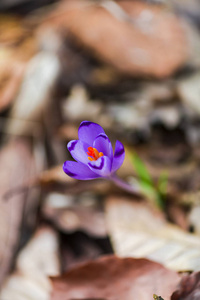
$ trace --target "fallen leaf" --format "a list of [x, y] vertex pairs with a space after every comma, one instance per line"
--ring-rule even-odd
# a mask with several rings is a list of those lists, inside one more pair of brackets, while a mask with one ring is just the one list
[[4, 14], [0, 14], [0, 41], [1, 45], [4, 44], [2, 45], [12, 46], [18, 43], [27, 36], [29, 32], [28, 33], [27, 27], [23, 26], [23, 19], [14, 15]]
[[[48, 104], [51, 97], [50, 96], [52, 89], [55, 84], [60, 68], [59, 60], [56, 56], [49, 52], [43, 52], [39, 53], [30, 60], [27, 66], [26, 70], [19, 94], [15, 101], [15, 102], [10, 113], [10, 119], [6, 127], [6, 131], [15, 134], [28, 134], [32, 133], [37, 132], [39, 124], [38, 123], [42, 120], [42, 116], [44, 112], [45, 108]], [[16, 123], [16, 120], [22, 120], [23, 122]]]
[[131, 256], [132, 257], [146, 257], [162, 264], [169, 268], [177, 271], [200, 270], [200, 240], [199, 236], [185, 232], [175, 225], [168, 223], [162, 213], [152, 208], [146, 203], [136, 203], [124, 197], [116, 197], [109, 197], [106, 202], [106, 216], [108, 228], [116, 254], [123, 257]]
[[40, 227], [36, 232], [30, 241], [24, 249], [22, 249], [17, 258], [16, 269], [7, 279], [4, 284], [2, 288], [0, 293], [0, 297], [2, 300], [7, 299], [24, 300], [28, 299], [33, 300], [48, 300], [51, 290], [51, 284], [49, 280], [48, 276], [54, 276], [59, 274], [60, 265], [59, 264], [59, 250], [58, 237], [55, 231], [48, 227]]
[[23, 186], [36, 175], [35, 162], [31, 147], [28, 141], [22, 138], [10, 141], [1, 149], [0, 156], [0, 225], [0, 238], [1, 242], [0, 249], [0, 284], [11, 267], [13, 257], [18, 246], [19, 240], [21, 236], [21, 227], [25, 210], [31, 204], [31, 208], [26, 212], [31, 218], [30, 212], [36, 208], [39, 202], [34, 198], [34, 203], [32, 202], [31, 191], [23, 192], [16, 191], [9, 199], [5, 199], [4, 196], [8, 191], [17, 189]]
[[193, 273], [189, 275], [184, 275], [179, 285], [179, 286], [178, 290], [174, 292], [171, 298], [171, 300], [196, 300], [200, 299], [200, 272], [196, 272], [198, 273]]
[[92, 191], [97, 193], [101, 195], [104, 195], [110, 191], [113, 190], [113, 186], [110, 182], [106, 180], [102, 180], [84, 181], [80, 181], [70, 177], [65, 174], [63, 170], [61, 165], [54, 167], [41, 173], [38, 177], [39, 182], [43, 188], [49, 189], [49, 187], [52, 191], [52, 187], [54, 187], [54, 191], [65, 192], [67, 193], [78, 194], [81, 192], [88, 191]]
[[153, 76], [158, 78], [162, 78], [170, 75], [186, 62], [188, 55], [188, 45], [184, 30], [179, 19], [171, 12], [167, 11], [160, 6], [137, 1], [119, 1], [116, 3], [113, 1], [107, 1], [101, 5], [94, 4], [88, 1], [61, 1], [60, 5], [58, 5], [55, 11], [45, 18], [43, 26], [51, 26], [64, 28], [74, 36], [79, 44], [90, 50], [90, 52], [101, 60], [113, 66], [119, 71], [125, 74], [140, 76]]
[[168, 270], [159, 264], [146, 259], [120, 258], [113, 256], [106, 256], [89, 262], [71, 270], [59, 277], [51, 278], [53, 286], [53, 290], [51, 300], [59, 300], [57, 299], [67, 300], [85, 298], [103, 298], [111, 300], [118, 299], [122, 299], [131, 300], [135, 299], [146, 300], [152, 299], [154, 293], [162, 295], [165, 300], [169, 300], [172, 293], [180, 280], [179, 275], [172, 271]]
[[19, 89], [24, 73], [26, 65], [20, 64], [17, 66], [16, 64], [15, 68], [13, 68], [12, 76], [11, 76], [8, 78], [6, 84], [5, 82], [2, 84], [3, 86], [1, 90], [0, 91], [0, 111], [2, 111], [8, 107], [14, 100], [19, 90]]
[[66, 175], [63, 170], [62, 165], [58, 165], [60, 166], [57, 166], [42, 172], [39, 177], [39, 181], [44, 185], [52, 185], [52, 184], [57, 182], [65, 184], [74, 183], [76, 182], [76, 180]]
[[0, 110], [6, 109], [15, 99], [20, 88], [24, 73], [27, 63], [32, 56], [36, 53], [37, 47], [37, 42], [32, 29], [24, 25], [24, 18], [15, 16], [7, 14], [5, 15], [1, 14], [0, 17], [0, 77]]

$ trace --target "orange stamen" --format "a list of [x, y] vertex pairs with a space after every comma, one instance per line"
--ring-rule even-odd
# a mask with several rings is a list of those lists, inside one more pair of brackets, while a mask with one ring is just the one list
[[86, 153], [90, 156], [88, 156], [88, 160], [92, 161], [96, 161], [96, 160], [104, 155], [103, 153], [98, 151], [97, 149], [92, 147], [88, 147], [88, 152]]

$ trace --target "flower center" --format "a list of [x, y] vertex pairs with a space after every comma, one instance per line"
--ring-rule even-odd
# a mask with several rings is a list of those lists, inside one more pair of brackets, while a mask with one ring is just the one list
[[97, 149], [92, 147], [88, 147], [88, 152], [86, 153], [90, 156], [88, 156], [88, 160], [92, 161], [96, 161], [96, 160], [104, 155], [103, 153], [98, 151]]

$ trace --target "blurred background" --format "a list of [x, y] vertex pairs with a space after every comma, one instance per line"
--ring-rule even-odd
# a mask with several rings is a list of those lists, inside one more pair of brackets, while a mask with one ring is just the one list
[[[200, 0], [131, 1], [93, 0], [0, 0], [0, 7], [0, 221], [0, 284], [2, 288], [0, 300], [48, 299], [51, 288], [47, 275], [57, 275], [79, 263], [107, 254], [114, 253], [124, 256], [149, 257], [177, 270], [184, 269], [196, 270], [200, 268], [198, 249], [199, 245], [200, 224], [199, 220], [200, 208], [199, 194], [200, 178]], [[66, 146], [69, 141], [77, 138], [78, 126], [84, 120], [96, 122], [102, 126], [113, 143], [118, 139], [125, 145], [127, 155], [124, 163], [118, 174], [130, 183], [137, 179], [144, 189], [144, 196], [139, 198], [122, 191], [109, 182], [99, 180], [84, 182], [73, 180], [62, 172], [63, 161], [71, 159]], [[185, 266], [182, 260], [175, 266], [172, 262], [175, 256], [159, 257], [158, 252], [153, 256], [153, 250], [134, 252], [136, 240], [121, 250], [122, 239], [114, 223], [124, 218], [120, 213], [128, 203], [132, 206], [134, 202], [144, 208], [159, 210], [163, 224], [174, 224], [177, 235], [186, 234], [185, 239], [198, 236], [192, 247], [180, 244], [188, 250], [194, 249]], [[133, 227], [124, 241], [131, 241], [137, 229]], [[154, 222], [156, 217], [149, 214], [146, 222]], [[156, 203], [158, 198], [164, 208], [161, 212]], [[137, 206], [139, 215], [147, 214]], [[142, 223], [141, 227], [146, 233], [148, 226]], [[124, 211], [125, 220], [128, 214]]]

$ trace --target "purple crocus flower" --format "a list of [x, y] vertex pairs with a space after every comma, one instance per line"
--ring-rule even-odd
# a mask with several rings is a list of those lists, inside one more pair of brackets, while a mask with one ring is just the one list
[[73, 140], [68, 143], [67, 147], [72, 156], [76, 161], [66, 161], [63, 166], [64, 172], [71, 177], [81, 180], [89, 180], [101, 177], [107, 178], [111, 178], [118, 169], [119, 169], [123, 162], [125, 157], [125, 152], [124, 147], [122, 143], [116, 140], [115, 150], [113, 156], [113, 151], [111, 143], [108, 137], [105, 133], [102, 127], [96, 123], [91, 122], [87, 121], [83, 121], [80, 125], [78, 132], [79, 140]]

